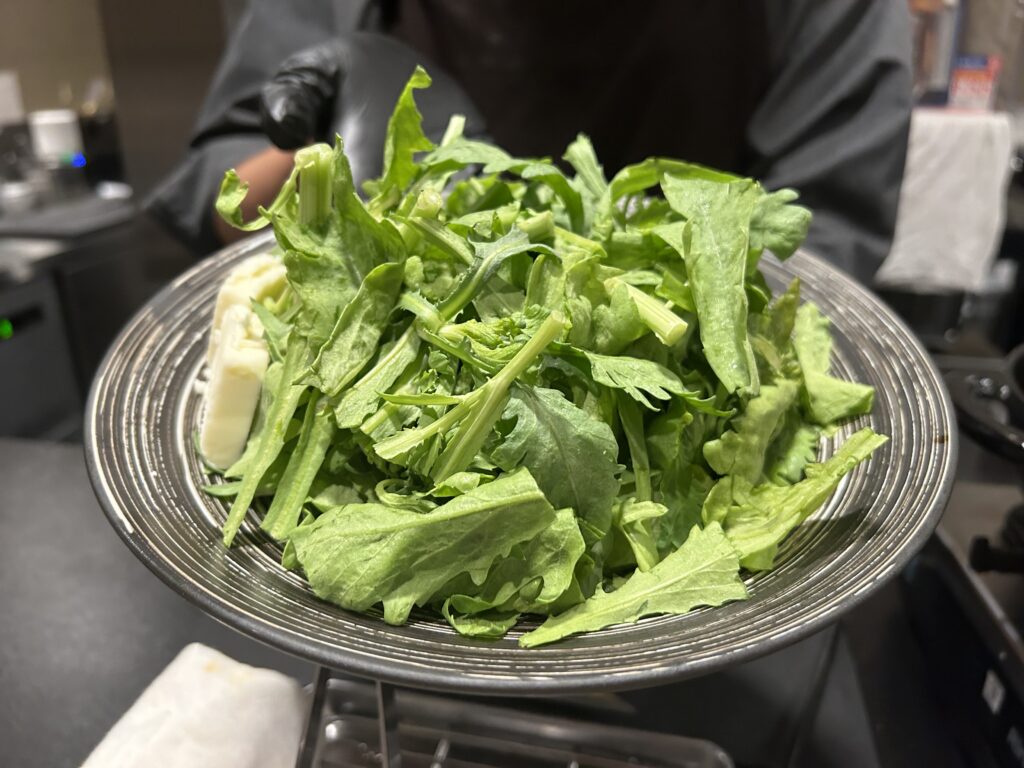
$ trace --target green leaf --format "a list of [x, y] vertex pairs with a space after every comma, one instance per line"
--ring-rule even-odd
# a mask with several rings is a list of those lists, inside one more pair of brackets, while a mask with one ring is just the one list
[[472, 250], [463, 237], [438, 220], [432, 218], [414, 217], [407, 220], [406, 224], [413, 228], [425, 241], [437, 249], [452, 261], [468, 265], [473, 265], [473, 255]]
[[520, 646], [528, 648], [550, 643], [579, 632], [592, 631], [616, 624], [634, 623], [644, 616], [667, 613], [684, 614], [701, 605], [717, 606], [729, 601], [746, 599], [748, 593], [738, 575], [739, 565], [736, 553], [718, 525], [712, 524], [702, 530], [695, 528], [682, 546], [647, 572], [637, 571], [621, 586], [611, 593], [599, 592], [583, 603], [547, 620], [542, 626], [520, 637]]
[[801, 306], [797, 313], [794, 334], [794, 348], [803, 373], [805, 391], [808, 408], [813, 419], [820, 425], [829, 425], [853, 416], [869, 413], [872, 407], [874, 391], [870, 386], [829, 376], [832, 342], [829, 330], [830, 323], [812, 303]]
[[581, 133], [576, 138], [567, 148], [563, 157], [574, 169], [589, 193], [595, 198], [599, 198], [607, 192], [609, 187], [602, 168], [597, 158], [592, 144], [587, 136]]
[[441, 315], [447, 320], [452, 320], [467, 306], [494, 275], [502, 264], [511, 257], [532, 251], [540, 253], [553, 253], [549, 247], [532, 243], [524, 232], [517, 229], [511, 231], [496, 241], [488, 243], [472, 244], [475, 252], [471, 265], [450, 295], [445, 298], [438, 308]]
[[584, 552], [585, 545], [572, 509], [556, 510], [554, 522], [530, 540], [514, 547], [508, 556], [495, 562], [479, 587], [468, 577], [462, 577], [446, 590], [451, 592], [446, 601], [460, 614], [465, 615], [493, 610], [533, 613], [544, 612], [560, 602], [572, 585], [577, 564]]
[[477, 638], [494, 639], [504, 636], [517, 622], [520, 614], [513, 612], [490, 611], [468, 614], [459, 614], [451, 607], [451, 600], [447, 600], [442, 606], [441, 613], [448, 622], [460, 635]]
[[669, 400], [673, 394], [682, 395], [688, 391], [676, 375], [663, 366], [650, 360], [635, 357], [602, 355], [584, 350], [583, 354], [589, 363], [592, 379], [602, 385], [623, 391], [639, 403], [651, 410], [657, 409], [644, 393], [658, 400]]
[[308, 339], [311, 349], [319, 349], [331, 334], [339, 314], [355, 294], [369, 272], [378, 265], [403, 259], [405, 249], [397, 232], [391, 222], [378, 222], [367, 210], [355, 192], [350, 166], [344, 153], [342, 140], [338, 138], [332, 154], [333, 162], [330, 181], [333, 192], [333, 214], [322, 230], [302, 225], [294, 213], [284, 210], [274, 216], [274, 231], [283, 252], [289, 283], [302, 302], [302, 309], [296, 317], [296, 329]]
[[337, 507], [363, 502], [365, 500], [358, 490], [350, 485], [332, 484], [323, 487], [309, 498], [310, 504], [320, 512], [325, 512]]
[[756, 394], [759, 385], [757, 369], [747, 332], [748, 303], [745, 288], [745, 279], [751, 215], [760, 195], [759, 188], [751, 181], [739, 181], [726, 184], [698, 179], [682, 179], [666, 176], [661, 186], [672, 208], [687, 219], [685, 231], [675, 224], [658, 227], [654, 230], [684, 257], [699, 322], [700, 337], [709, 364], [728, 391], [747, 390]]
[[241, 208], [242, 204], [248, 193], [249, 185], [241, 181], [235, 170], [231, 169], [226, 172], [221, 184], [215, 203], [215, 208], [218, 214], [228, 223], [238, 229], [245, 231], [253, 231], [263, 228], [269, 223], [269, 219], [261, 217], [249, 223], [244, 222]]
[[478, 472], [464, 471], [452, 475], [442, 482], [436, 485], [429, 491], [430, 495], [438, 498], [445, 497], [452, 497], [464, 494], [476, 488], [483, 483], [492, 480], [491, 476], [482, 474]]
[[275, 361], [268, 366], [264, 378], [263, 385], [253, 424], [248, 441], [241, 457], [231, 466], [222, 473], [225, 478], [241, 478], [252, 463], [259, 447], [259, 441], [257, 437], [263, 432], [270, 408], [281, 387], [283, 367], [283, 362]]
[[787, 415], [782, 430], [769, 449], [765, 463], [765, 473], [768, 479], [777, 484], [791, 484], [802, 480], [805, 467], [816, 459], [821, 430], [815, 425], [804, 422], [798, 408], [792, 408]]
[[300, 512], [329, 447], [334, 434], [334, 428], [326, 400], [316, 404], [310, 403], [307, 407], [297, 445], [280, 479], [272, 502], [261, 523], [261, 528], [280, 541], [298, 524]]
[[421, 342], [414, 326], [409, 326], [390, 348], [383, 350], [372, 368], [342, 394], [335, 408], [335, 417], [338, 427], [342, 429], [351, 429], [357, 427], [377, 409], [381, 393], [391, 388], [397, 379], [411, 366], [417, 365]]
[[646, 433], [647, 446], [652, 465], [657, 471], [654, 499], [667, 507], [669, 511], [661, 522], [663, 549], [673, 549], [681, 545], [694, 525], [700, 522], [701, 505], [712, 483], [700, 463], [702, 446], [705, 441], [705, 416], [691, 412], [683, 402], [673, 401], [668, 411], [659, 415], [648, 426]]
[[247, 223], [243, 221], [241, 207], [249, 188], [248, 184], [241, 181], [235, 170], [231, 169], [226, 172], [221, 184], [215, 204], [215, 210], [225, 221], [237, 229], [248, 232], [255, 231], [263, 228], [272, 221], [274, 214], [291, 203], [295, 196], [298, 168], [296, 167], [282, 187], [269, 209], [261, 209], [259, 218]]
[[292, 326], [280, 319], [266, 307], [258, 302], [253, 301], [251, 306], [263, 328], [263, 336], [267, 343], [273, 361], [278, 362], [283, 360], [286, 354], [287, 338]]
[[431, 86], [431, 78], [421, 66], [417, 66], [400, 95], [388, 123], [384, 144], [383, 173], [379, 179], [364, 185], [368, 192], [380, 198], [387, 196], [392, 190], [397, 192], [405, 189], [420, 169], [413, 158], [417, 152], [435, 149], [434, 145], [424, 134], [422, 128], [422, 116], [415, 103], [414, 90]]
[[281, 370], [281, 377], [278, 390], [274, 395], [263, 426], [259, 434], [255, 436], [256, 448], [246, 468], [242, 483], [223, 526], [223, 544], [229, 548], [241, 525], [265, 473], [278, 456], [285, 442], [285, 430], [295, 411], [300, 399], [306, 390], [305, 386], [291, 384], [305, 363], [308, 352], [304, 344], [292, 340], [288, 346], [287, 356]]
[[572, 404], [559, 392], [541, 387], [515, 389], [502, 416], [503, 420], [515, 420], [515, 427], [492, 452], [491, 457], [496, 464], [507, 471], [517, 466], [527, 466], [551, 503], [557, 507], [570, 507], [602, 536], [610, 528], [613, 502], [618, 490], [616, 441], [608, 425], [594, 418]]
[[386, 263], [376, 267], [366, 276], [356, 294], [339, 315], [330, 336], [318, 352], [312, 363], [307, 381], [317, 386], [320, 391], [331, 397], [337, 396], [360, 372], [372, 359], [396, 301], [403, 279], [402, 265], [395, 263]]
[[[608, 295], [608, 303], [595, 306], [592, 313], [594, 334], [593, 346], [601, 353], [611, 355], [618, 354], [636, 340], [649, 331], [631, 294], [631, 286], [620, 281], [612, 285]], [[583, 343], [579, 338], [570, 337], [571, 341], [578, 346]], [[573, 314], [572, 319], [575, 331], [577, 315]]]
[[667, 507], [649, 500], [641, 501], [631, 498], [620, 501], [615, 508], [615, 528], [627, 541], [639, 570], [648, 571], [657, 565], [660, 559], [656, 536], [654, 532], [654, 526], [668, 511]]
[[423, 158], [422, 163], [425, 168], [444, 165], [459, 169], [472, 165], [482, 165], [487, 166], [493, 164], [500, 167], [507, 165], [512, 159], [510, 155], [498, 147], [479, 141], [460, 137], [436, 149]]
[[584, 213], [581, 195], [557, 167], [546, 161], [514, 158], [499, 148], [484, 143], [463, 138], [459, 138], [427, 155], [423, 160], [424, 167], [442, 166], [458, 168], [479, 164], [484, 166], [483, 174], [516, 173], [526, 181], [534, 180], [548, 185], [562, 201], [569, 215], [574, 230], [578, 233], [583, 229]]
[[314, 591], [320, 597], [348, 609], [362, 611], [382, 602], [387, 623], [403, 624], [414, 605], [423, 604], [445, 584], [462, 573], [486, 571], [496, 558], [507, 556], [512, 547], [537, 535], [556, 520], [554, 511], [527, 471], [520, 470], [459, 496], [427, 515], [377, 504], [348, 505], [321, 515], [314, 523], [296, 528], [289, 539]]
[[662, 183], [667, 174], [678, 179], [697, 179], [725, 185], [730, 182], [740, 180], [737, 176], [683, 161], [666, 158], [653, 157], [636, 164], [625, 166], [616, 174], [611, 183], [611, 197], [613, 202], [625, 196], [638, 193]]
[[799, 304], [801, 284], [799, 278], [794, 278], [785, 291], [774, 299], [763, 316], [764, 320], [761, 331], [764, 336], [780, 353], [784, 353], [790, 344], [794, 329]]
[[443, 435], [451, 428], [458, 427], [431, 469], [431, 477], [437, 482], [466, 469], [482, 448], [504, 407], [511, 385], [564, 330], [564, 318], [554, 313], [548, 317], [508, 363], [487, 382], [465, 398], [460, 404], [431, 424], [416, 430], [407, 430], [376, 445], [374, 450], [383, 459], [399, 462], [401, 456], [435, 435]]
[[528, 278], [525, 301], [526, 306], [539, 306], [550, 311], [561, 311], [565, 305], [566, 299], [565, 272], [558, 258], [550, 254], [540, 254], [533, 262]]
[[806, 467], [805, 479], [791, 486], [783, 486], [767, 483], [749, 490], [734, 485], [732, 489], [732, 501], [723, 523], [726, 534], [740, 556], [742, 566], [752, 570], [765, 570], [772, 566], [777, 546], [795, 528], [818, 509], [834, 491], [843, 477], [889, 439], [866, 428], [850, 436], [834, 455], [821, 464], [811, 464]]
[[374, 490], [377, 500], [384, 505], [423, 514], [431, 512], [438, 507], [436, 503], [426, 498], [426, 493], [411, 490], [407, 481], [399, 478], [385, 478], [376, 485]]
[[749, 400], [743, 413], [731, 422], [731, 429], [716, 440], [706, 443], [703, 450], [705, 458], [712, 469], [720, 475], [736, 475], [752, 483], [759, 482], [763, 474], [766, 456], [769, 446], [783, 424], [785, 414], [797, 398], [798, 386], [795, 382], [781, 379], [778, 383], [762, 387], [760, 395]]
[[[283, 548], [281, 562], [282, 566], [289, 570], [298, 570], [300, 565], [296, 556], [294, 546], [291, 541], [287, 541]], [[300, 526], [311, 524], [315, 519], [315, 515], [307, 509], [303, 509], [301, 518], [298, 524]]]
[[788, 259], [802, 243], [806, 237], [812, 216], [810, 210], [791, 203], [799, 197], [797, 193], [790, 189], [783, 189], [762, 196], [755, 207], [750, 221], [750, 247], [759, 253], [763, 249], [767, 248], [780, 260]]
[[642, 414], [636, 403], [621, 392], [617, 394], [616, 401], [620, 422], [627, 441], [631, 463], [636, 497], [641, 501], [647, 501], [652, 499], [652, 487], [651, 470], [644, 429], [643, 418]]
[[663, 266], [661, 283], [655, 288], [656, 295], [668, 300], [681, 309], [696, 315], [696, 309], [691, 289], [681, 264]]

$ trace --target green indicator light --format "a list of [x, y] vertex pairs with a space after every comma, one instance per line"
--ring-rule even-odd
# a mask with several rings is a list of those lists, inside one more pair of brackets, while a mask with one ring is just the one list
[[14, 329], [13, 324], [9, 318], [0, 318], [0, 341], [9, 340], [13, 335]]

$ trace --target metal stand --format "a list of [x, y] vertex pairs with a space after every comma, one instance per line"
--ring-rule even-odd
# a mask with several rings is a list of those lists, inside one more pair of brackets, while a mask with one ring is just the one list
[[582, 764], [619, 768], [642, 765], [656, 765], [668, 768], [733, 768], [728, 756], [712, 742], [626, 728], [586, 719], [572, 719], [508, 707], [508, 703], [490, 703], [405, 689], [378, 681], [362, 681], [319, 668], [311, 698], [310, 712], [296, 764], [297, 768], [344, 766], [354, 768], [400, 768], [404, 764], [445, 768], [456, 764], [468, 768], [503, 768], [507, 766], [539, 765], [577, 768]]
[[378, 680], [376, 684], [376, 693], [381, 763], [384, 768], [401, 768], [401, 751], [399, 743], [398, 726], [394, 690], [393, 686]]
[[317, 762], [317, 750], [320, 742], [321, 716], [325, 702], [328, 681], [331, 676], [331, 671], [324, 667], [318, 667], [316, 676], [314, 681], [309, 713], [296, 761], [296, 768], [313, 768]]
[[[378, 730], [379, 738], [379, 754], [376, 761], [383, 768], [401, 768], [402, 761], [398, 730], [398, 718], [395, 703], [395, 688], [389, 684], [376, 680], [375, 685]], [[324, 667], [319, 667], [315, 678], [309, 712], [296, 763], [296, 768], [313, 768], [320, 763], [319, 749], [321, 744], [323, 723], [322, 714], [325, 708], [328, 691], [328, 684], [332, 677], [332, 672]]]

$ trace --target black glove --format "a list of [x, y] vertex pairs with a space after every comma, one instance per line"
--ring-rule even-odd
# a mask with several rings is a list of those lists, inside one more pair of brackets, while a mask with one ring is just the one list
[[395, 39], [378, 34], [362, 32], [309, 48], [289, 57], [270, 81], [263, 86], [260, 98], [260, 121], [263, 131], [278, 146], [284, 149], [298, 148], [314, 141], [332, 141], [335, 133], [342, 135], [356, 180], [376, 176], [380, 171], [386, 129], [395, 101], [417, 64], [423, 64], [433, 78], [433, 86], [417, 94], [417, 103], [424, 117], [423, 124], [425, 134], [435, 141], [439, 140], [452, 114], [458, 113], [467, 116], [466, 135], [483, 136], [484, 124], [476, 108], [455, 81], [414, 51]]

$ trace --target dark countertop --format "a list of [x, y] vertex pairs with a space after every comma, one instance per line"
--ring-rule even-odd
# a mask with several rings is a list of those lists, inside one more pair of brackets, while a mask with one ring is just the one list
[[163, 585], [121, 543], [100, 510], [87, 479], [81, 446], [0, 439], [0, 688], [0, 744], [4, 744], [1, 763], [21, 768], [77, 766], [148, 684], [188, 642], [199, 641], [245, 663], [276, 668], [305, 681], [312, 680], [313, 666], [261, 645], [212, 620]]
[[[149, 573], [120, 542], [100, 510], [87, 479], [81, 446], [0, 439], [0, 674], [0, 744], [4, 744], [4, 762], [22, 768], [78, 765], [145, 687], [188, 642], [200, 641], [244, 662], [278, 669], [307, 683], [314, 673], [307, 663], [261, 645], [206, 617]], [[523, 705], [567, 715], [604, 709], [610, 722], [710, 739], [728, 749], [742, 767], [859, 768], [917, 765], [958, 768], [929, 699], [926, 670], [915, 652], [896, 586], [892, 585], [848, 615], [841, 624], [775, 654], [714, 675], [671, 686], [623, 694], [610, 709], [605, 702], [535, 702]]]

